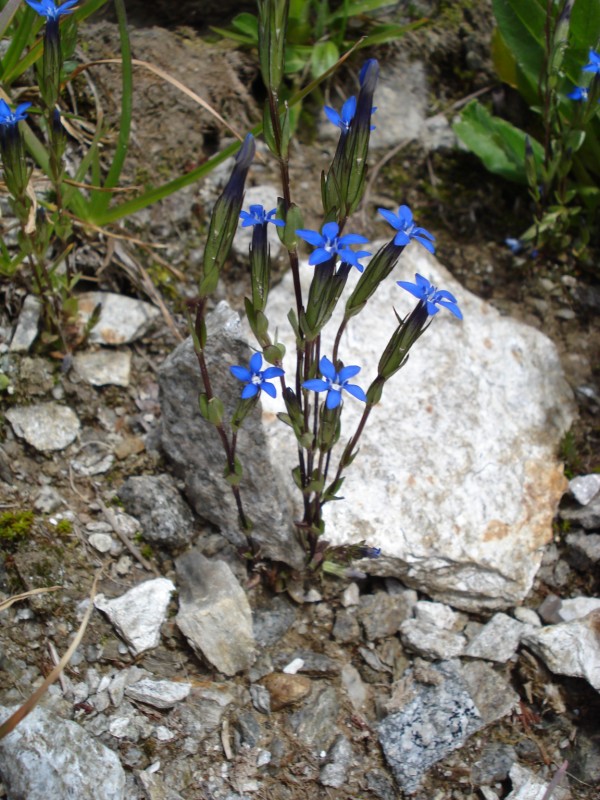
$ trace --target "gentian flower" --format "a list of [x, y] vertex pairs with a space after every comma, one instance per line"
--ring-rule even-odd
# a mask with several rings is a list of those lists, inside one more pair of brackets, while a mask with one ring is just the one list
[[341, 261], [352, 265], [362, 272], [363, 268], [357, 259], [371, 254], [365, 250], [355, 253], [349, 249], [349, 245], [367, 243], [368, 239], [362, 235], [354, 234], [347, 234], [338, 237], [339, 225], [334, 222], [328, 222], [323, 225], [320, 233], [310, 230], [295, 230], [298, 236], [316, 248], [309, 258], [309, 264], [313, 266], [327, 261], [336, 255], [340, 256]]
[[26, 0], [27, 4], [40, 15], [46, 17], [46, 19], [56, 21], [60, 16], [71, 13], [78, 0], [68, 0], [58, 7], [52, 0]]
[[418, 273], [414, 275], [417, 282], [413, 283], [402, 281], [397, 281], [398, 285], [409, 292], [416, 297], [426, 305], [427, 313], [431, 316], [436, 314], [439, 310], [438, 306], [446, 308], [455, 316], [459, 319], [464, 318], [458, 306], [456, 298], [447, 290], [439, 290], [434, 286], [425, 278]]
[[341, 110], [341, 114], [331, 107], [325, 105], [324, 109], [325, 113], [330, 121], [344, 132], [348, 131], [355, 114], [357, 101], [355, 96], [350, 96], [344, 103]]
[[241, 398], [245, 400], [256, 396], [261, 391], [266, 391], [272, 398], [276, 398], [276, 390], [275, 386], [271, 385], [268, 381], [284, 375], [284, 369], [272, 366], [264, 370], [261, 369], [263, 359], [261, 353], [256, 352], [252, 356], [249, 363], [249, 369], [242, 366], [231, 366], [229, 371], [238, 379], [246, 383], [242, 391]]
[[586, 102], [588, 100], [589, 92], [588, 88], [584, 87], [580, 87], [576, 86], [572, 91], [567, 94], [567, 97], [573, 100]]
[[0, 126], [11, 127], [16, 126], [18, 123], [26, 118], [26, 110], [31, 106], [30, 102], [20, 103], [13, 112], [7, 103], [2, 99], [0, 99]]
[[269, 222], [271, 222], [278, 227], [285, 227], [285, 222], [284, 220], [273, 218], [277, 211], [277, 207], [268, 212], [267, 213], [262, 205], [251, 205], [249, 212], [242, 210], [239, 218], [243, 220], [242, 227], [248, 227], [258, 225], [265, 225]]
[[583, 71], [592, 73], [596, 74], [600, 74], [600, 54], [596, 52], [592, 49], [590, 49], [589, 54], [589, 63], [583, 67]]
[[523, 249], [523, 245], [521, 241], [517, 238], [512, 237], [508, 237], [503, 241], [506, 245], [511, 251], [515, 255], [519, 253]]
[[337, 408], [340, 404], [342, 399], [341, 392], [345, 390], [359, 400], [366, 402], [366, 394], [359, 386], [349, 383], [350, 378], [354, 377], [362, 369], [358, 366], [346, 366], [336, 373], [335, 365], [324, 355], [320, 360], [319, 367], [322, 377], [305, 381], [302, 386], [310, 391], [320, 392], [327, 391], [326, 406], [329, 410]]
[[432, 255], [435, 251], [433, 243], [435, 237], [425, 229], [415, 226], [412, 213], [407, 205], [401, 205], [397, 215], [390, 211], [382, 208], [377, 209], [379, 212], [391, 226], [398, 231], [394, 239], [394, 245], [406, 246], [413, 239], [423, 245]]

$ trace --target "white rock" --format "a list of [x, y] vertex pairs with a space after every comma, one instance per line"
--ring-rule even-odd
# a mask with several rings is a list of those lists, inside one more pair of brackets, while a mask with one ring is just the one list
[[[375, 129], [371, 134], [370, 145], [373, 149], [383, 148], [388, 149], [400, 143], [417, 140], [425, 123], [427, 103], [427, 87], [424, 64], [418, 61], [407, 63], [405, 59], [400, 59], [396, 64], [387, 64], [385, 70], [381, 71], [374, 97], [374, 105], [378, 108], [372, 119]], [[402, 108], [402, 114], [398, 113], [398, 108]]]
[[463, 654], [467, 641], [463, 635], [444, 630], [433, 624], [422, 623], [414, 618], [401, 623], [399, 631], [403, 644], [412, 651], [431, 659], [449, 659]]
[[[412, 243], [403, 253], [396, 272], [350, 323], [341, 343], [340, 356], [347, 364], [364, 365], [355, 382], [366, 389], [375, 376], [378, 360], [396, 324], [392, 306], [403, 316], [414, 307], [414, 298], [393, 284], [396, 278], [411, 279], [416, 271], [456, 295], [464, 315], [463, 323], [441, 311], [415, 347], [406, 366], [386, 386], [381, 403], [374, 410], [360, 442], [360, 454], [347, 471], [342, 492], [349, 500], [325, 506], [326, 536], [333, 546], [363, 541], [382, 549], [381, 558], [360, 562], [361, 570], [396, 577], [440, 601], [465, 610], [499, 609], [519, 604], [529, 591], [541, 560], [542, 548], [551, 539], [553, 514], [567, 485], [554, 450], [573, 417], [572, 393], [565, 380], [555, 346], [541, 332], [500, 314], [491, 306], [468, 292], [418, 244]], [[287, 474], [296, 454], [293, 435], [286, 426], [273, 424], [273, 414], [283, 408], [262, 393], [263, 417], [271, 448], [271, 461]], [[271, 293], [267, 316], [291, 354], [295, 350], [286, 317], [294, 295], [290, 273]], [[349, 395], [344, 401], [342, 447], [355, 429], [364, 406]], [[329, 354], [343, 308], [343, 302], [323, 336], [321, 353]], [[300, 268], [306, 293], [312, 269], [304, 264]], [[293, 384], [291, 358], [285, 360], [289, 384]], [[358, 276], [351, 276], [343, 297], [347, 297]], [[290, 483], [290, 494], [297, 500], [297, 490]]]
[[51, 402], [15, 407], [6, 411], [6, 416], [11, 424], [16, 435], [25, 439], [27, 443], [39, 451], [48, 451], [63, 450], [74, 441], [80, 430], [80, 423], [78, 417], [70, 407]]
[[[544, 800], [548, 788], [548, 784], [537, 776], [534, 772], [515, 763], [511, 768], [509, 772], [509, 776], [514, 788], [506, 798], [506, 800]], [[568, 789], [558, 786], [552, 792], [552, 800], [567, 800], [570, 796]]]
[[582, 597], [570, 598], [561, 601], [560, 605], [557, 611], [558, 617], [564, 622], [568, 622], [585, 617], [591, 612], [600, 609], [600, 598], [588, 597]]
[[39, 320], [41, 315], [42, 305], [39, 299], [33, 295], [27, 295], [23, 303], [16, 328], [10, 344], [10, 352], [27, 352], [33, 343], [38, 333]]
[[542, 622], [538, 614], [532, 609], [527, 607], [519, 606], [512, 611], [516, 619], [525, 624], [535, 627], [542, 627]]
[[537, 631], [529, 633], [523, 638], [523, 642], [542, 658], [552, 672], [559, 674], [585, 678], [600, 693], [600, 610], [595, 610], [584, 618], [545, 627]]
[[73, 365], [76, 372], [82, 380], [94, 386], [113, 385], [125, 387], [129, 386], [131, 363], [131, 352], [127, 350], [112, 350], [102, 349], [97, 351], [76, 353], [73, 359]]
[[113, 625], [127, 642], [132, 653], [137, 655], [157, 646], [160, 640], [160, 628], [165, 619], [171, 593], [176, 589], [173, 582], [165, 578], [157, 578], [139, 584], [118, 598], [108, 599], [100, 593], [95, 600], [95, 606], [106, 614]]
[[93, 533], [88, 540], [91, 545], [100, 553], [106, 553], [110, 551], [114, 542], [110, 535], [103, 533]]
[[569, 490], [580, 504], [584, 506], [588, 504], [600, 491], [600, 474], [590, 474], [583, 476], [578, 476], [569, 481]]
[[350, 583], [343, 592], [341, 596], [341, 601], [342, 605], [346, 608], [360, 604], [359, 603], [360, 595], [359, 586], [355, 583]]
[[465, 655], [478, 658], [504, 663], [510, 659], [516, 651], [521, 637], [527, 629], [524, 624], [503, 613], [497, 613], [492, 618], [471, 641], [465, 651]]
[[425, 623], [442, 629], [449, 630], [455, 629], [459, 619], [459, 615], [453, 609], [441, 603], [437, 603], [429, 601], [419, 601], [414, 605], [413, 612], [415, 619], [421, 623]]
[[118, 345], [131, 342], [143, 336], [152, 324], [160, 315], [160, 311], [154, 306], [146, 302], [122, 295], [106, 292], [91, 292], [78, 295], [78, 315], [82, 326], [87, 323], [97, 305], [101, 303], [101, 310], [99, 320], [92, 330], [89, 337], [90, 342], [108, 345]]
[[125, 695], [130, 699], [150, 705], [156, 708], [163, 709], [170, 708], [187, 697], [191, 691], [192, 685], [189, 683], [177, 682], [165, 680], [153, 680], [148, 678], [144, 678], [125, 689]]

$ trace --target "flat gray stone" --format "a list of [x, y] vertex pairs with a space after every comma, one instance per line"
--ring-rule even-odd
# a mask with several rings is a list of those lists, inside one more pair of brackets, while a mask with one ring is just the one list
[[160, 639], [160, 628], [165, 620], [171, 594], [175, 589], [175, 585], [167, 578], [156, 578], [139, 584], [117, 598], [108, 599], [102, 594], [97, 595], [95, 602], [96, 607], [107, 615], [110, 621], [127, 643], [132, 653], [136, 655], [158, 646]]
[[404, 620], [400, 627], [400, 635], [403, 645], [411, 651], [430, 659], [449, 659], [463, 654], [467, 644], [466, 638], [462, 634], [442, 629], [430, 623], [422, 622], [417, 619]]
[[[74, 798], [78, 800], [125, 800], [125, 773], [116, 754], [88, 733], [77, 723], [63, 719], [39, 705], [9, 734], [0, 743], [0, 773], [10, 800], [42, 800]], [[0, 718], [3, 722], [16, 710], [16, 706], [12, 708], [0, 707]]]
[[192, 684], [183, 682], [179, 682], [164, 680], [153, 680], [149, 678], [143, 678], [132, 685], [125, 688], [124, 694], [130, 699], [147, 704], [159, 709], [165, 709], [170, 708], [187, 698], [192, 688]]
[[41, 314], [42, 305], [39, 299], [33, 295], [27, 295], [23, 303], [15, 331], [11, 340], [9, 351], [17, 353], [28, 352], [38, 334], [39, 322]]
[[[159, 371], [160, 400], [162, 409], [160, 443], [176, 474], [183, 479], [188, 500], [199, 516], [215, 524], [236, 545], [246, 545], [246, 538], [240, 531], [237, 509], [230, 487], [223, 478], [225, 455], [216, 429], [202, 418], [198, 409], [198, 396], [203, 390], [198, 364], [192, 341], [188, 339], [177, 347], [163, 363]], [[240, 489], [246, 512], [253, 523], [252, 539], [265, 557], [284, 562], [299, 568], [304, 564], [304, 555], [296, 538], [293, 525], [293, 509], [279, 473], [270, 462], [266, 434], [258, 411], [247, 419], [238, 437], [237, 455], [244, 471]], [[220, 303], [207, 319], [208, 338], [206, 357], [214, 394], [222, 399], [229, 419], [239, 399], [241, 385], [229, 372], [229, 365], [247, 365], [252, 353], [243, 338], [239, 318], [225, 303]], [[280, 425], [272, 416], [268, 425]]]
[[190, 542], [194, 534], [194, 519], [191, 511], [178, 490], [172, 477], [167, 474], [153, 476], [147, 475], [129, 477], [118, 491], [118, 495], [128, 513], [138, 519], [142, 528], [142, 535], [145, 540], [154, 543], [171, 546], [181, 546]]
[[176, 622], [194, 650], [225, 675], [231, 676], [250, 667], [255, 658], [255, 642], [252, 629], [252, 614], [246, 595], [227, 564], [222, 561], [211, 561], [196, 550], [191, 550], [175, 560], [180, 589], [179, 606]]
[[78, 304], [78, 314], [81, 325], [85, 325], [89, 320], [97, 305], [102, 305], [99, 320], [92, 330], [89, 337], [90, 342], [107, 345], [118, 345], [132, 342], [144, 335], [155, 321], [160, 317], [160, 310], [149, 303], [123, 295], [107, 292], [93, 292], [83, 293], [77, 296]]
[[505, 663], [515, 654], [521, 638], [527, 629], [524, 624], [503, 613], [497, 613], [492, 618], [469, 643], [465, 651], [465, 655], [476, 658], [480, 658], [501, 663]]
[[63, 450], [76, 439], [81, 427], [78, 417], [70, 407], [53, 402], [48, 402], [26, 406], [17, 406], [6, 411], [6, 417], [10, 422], [15, 434], [37, 450], [42, 452], [49, 451]]
[[73, 358], [73, 368], [81, 380], [94, 386], [114, 385], [125, 387], [129, 386], [131, 365], [131, 352], [127, 350], [115, 350], [101, 349], [101, 350], [76, 353]]

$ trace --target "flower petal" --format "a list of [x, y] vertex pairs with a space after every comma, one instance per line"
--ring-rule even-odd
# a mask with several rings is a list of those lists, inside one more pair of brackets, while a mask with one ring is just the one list
[[295, 231], [296, 235], [315, 247], [324, 245], [325, 243], [323, 236], [319, 233], [315, 231], [309, 230], [305, 230], [301, 229]]
[[342, 119], [337, 111], [331, 107], [325, 105], [324, 110], [326, 115], [331, 123], [343, 129], [344, 127]]
[[353, 384], [348, 384], [344, 386], [345, 390], [357, 399], [366, 402], [367, 398], [365, 393], [362, 388], [357, 385]]
[[404, 289], [420, 300], [424, 298], [425, 294], [422, 288], [415, 284], [409, 282], [401, 281], [397, 281], [397, 285]]
[[340, 405], [341, 401], [341, 391], [336, 389], [330, 389], [327, 395], [326, 402], [326, 407], [331, 410], [336, 408]]
[[335, 368], [333, 363], [324, 355], [319, 362], [319, 368], [322, 375], [327, 378], [331, 381], [335, 381], [337, 376]]
[[282, 376], [285, 374], [283, 369], [275, 366], [271, 366], [266, 369], [262, 372], [262, 378], [265, 380], [271, 380]]
[[358, 234], [347, 234], [338, 238], [338, 245], [345, 247], [349, 245], [356, 244], [361, 244], [368, 243], [368, 238]]
[[259, 388], [256, 384], [252, 383], [248, 383], [243, 389], [241, 396], [242, 399], [248, 399], [257, 395]]
[[246, 368], [242, 366], [230, 366], [230, 371], [236, 379], [246, 382], [251, 381], [252, 377], [252, 373]]
[[257, 352], [252, 355], [249, 363], [249, 367], [251, 371], [255, 374], [259, 372], [261, 368], [262, 364], [262, 353]]
[[266, 392], [270, 396], [275, 399], [276, 395], [276, 387], [268, 382], [263, 382], [261, 385], [261, 390]]
[[343, 383], [356, 375], [361, 371], [361, 367], [356, 365], [349, 365], [342, 368], [339, 373], [339, 382]]
[[302, 384], [302, 388], [312, 391], [319, 392], [324, 391], [329, 389], [329, 383], [321, 379], [311, 379], [306, 381]]
[[390, 225], [397, 230], [401, 227], [401, 223], [397, 215], [392, 212], [388, 210], [383, 208], [379, 208], [378, 211]]
[[328, 261], [335, 257], [335, 254], [323, 248], [317, 248], [310, 256], [308, 261], [309, 265], [314, 266]]
[[350, 96], [345, 102], [342, 107], [341, 114], [341, 118], [344, 125], [344, 128], [348, 128], [351, 122], [354, 117], [356, 110], [357, 101], [355, 96]]
[[323, 225], [322, 230], [322, 236], [329, 240], [334, 240], [337, 236], [339, 232], [339, 225], [335, 222], [328, 222]]

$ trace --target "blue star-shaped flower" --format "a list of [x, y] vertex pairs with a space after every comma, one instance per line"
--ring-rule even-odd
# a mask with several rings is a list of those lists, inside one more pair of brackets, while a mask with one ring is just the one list
[[367, 251], [360, 251], [356, 253], [349, 249], [349, 245], [367, 243], [368, 239], [362, 235], [354, 234], [347, 234], [338, 237], [339, 225], [334, 222], [324, 223], [320, 233], [312, 230], [295, 230], [298, 236], [316, 248], [310, 256], [308, 263], [312, 266], [326, 262], [337, 254], [342, 262], [351, 264], [362, 272], [363, 268], [357, 259], [371, 254]]
[[583, 71], [598, 74], [600, 73], [600, 54], [596, 52], [592, 49], [590, 49], [589, 54], [589, 63], [583, 67]]
[[325, 113], [330, 121], [344, 132], [348, 131], [355, 114], [357, 101], [355, 96], [351, 96], [344, 103], [341, 110], [341, 114], [331, 107], [325, 105], [324, 109]]
[[7, 103], [2, 99], [0, 99], [0, 126], [10, 127], [15, 126], [27, 116], [25, 112], [31, 106], [31, 102], [20, 103], [13, 112]]
[[589, 92], [588, 88], [584, 87], [580, 87], [576, 86], [572, 91], [567, 94], [567, 97], [573, 100], [586, 102], [588, 100]]
[[306, 390], [318, 392], [327, 391], [326, 405], [327, 409], [336, 409], [342, 401], [341, 393], [343, 389], [361, 401], [366, 402], [367, 398], [363, 390], [358, 386], [347, 382], [362, 369], [358, 366], [351, 366], [343, 367], [338, 374], [333, 363], [324, 355], [319, 361], [319, 369], [323, 378], [306, 380], [302, 385]]
[[456, 298], [447, 290], [439, 290], [427, 279], [417, 273], [415, 275], [416, 283], [412, 283], [403, 281], [397, 281], [397, 284], [425, 303], [429, 315], [435, 315], [439, 310], [438, 306], [446, 308], [455, 316], [459, 319], [464, 318], [458, 306]]
[[230, 371], [237, 379], [242, 381], [246, 384], [243, 389], [241, 395], [241, 399], [248, 399], [256, 396], [259, 391], [266, 391], [271, 397], [276, 398], [276, 388], [267, 381], [283, 376], [285, 374], [282, 368], [271, 366], [264, 370], [261, 369], [263, 359], [261, 353], [256, 352], [252, 356], [249, 363], [249, 369], [242, 366], [231, 366]]
[[267, 213], [262, 205], [251, 205], [249, 212], [242, 210], [239, 218], [243, 220], [242, 227], [248, 227], [258, 225], [265, 225], [270, 222], [279, 227], [284, 227], [285, 223], [284, 220], [274, 218], [274, 216], [277, 212], [277, 207], [268, 212]]
[[27, 4], [35, 11], [42, 16], [49, 20], [57, 20], [60, 16], [71, 13], [78, 0], [68, 0], [59, 6], [51, 0], [26, 0]]
[[414, 224], [413, 216], [411, 210], [405, 205], [401, 205], [397, 214], [382, 208], [377, 210], [392, 227], [398, 231], [394, 239], [394, 244], [401, 246], [407, 245], [413, 239], [423, 245], [432, 255], [435, 251], [433, 243], [435, 237], [424, 228], [418, 227]]

